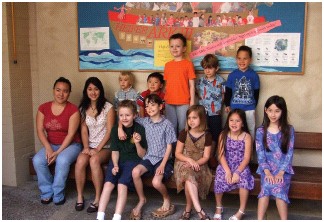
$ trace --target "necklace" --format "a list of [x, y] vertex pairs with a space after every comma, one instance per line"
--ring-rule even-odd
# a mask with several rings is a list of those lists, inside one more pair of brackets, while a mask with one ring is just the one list
[[93, 113], [95, 113], [96, 109], [96, 107], [93, 108], [91, 105], [90, 107]]

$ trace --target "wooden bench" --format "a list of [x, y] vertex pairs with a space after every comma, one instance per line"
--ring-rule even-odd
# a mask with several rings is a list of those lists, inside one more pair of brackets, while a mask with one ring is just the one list
[[[289, 197], [295, 199], [322, 200], [322, 167], [316, 167], [294, 166], [295, 175], [293, 175], [290, 188]], [[295, 137], [295, 149], [318, 150], [322, 150], [322, 133], [296, 132]], [[260, 176], [256, 174], [257, 164], [250, 163], [250, 167], [252, 172], [255, 179], [255, 188], [249, 193], [252, 195], [258, 195], [260, 191]], [[176, 189], [175, 177], [174, 179], [173, 175], [166, 183], [167, 188]], [[152, 178], [148, 177], [143, 179], [144, 186], [152, 187]], [[75, 163], [71, 167], [68, 178], [71, 179], [75, 179], [74, 170], [75, 172]], [[32, 156], [29, 162], [29, 169], [31, 175], [36, 175], [32, 162]], [[89, 167], [87, 169], [87, 180], [91, 181], [91, 171]], [[210, 192], [213, 192], [213, 188], [214, 182], [213, 182], [210, 188]], [[103, 165], [103, 169], [105, 172], [107, 168], [107, 164]], [[50, 167], [52, 172], [54, 172], [54, 165]], [[238, 191], [234, 191], [230, 193], [238, 193]], [[215, 170], [213, 170], [213, 175], [215, 175]]]

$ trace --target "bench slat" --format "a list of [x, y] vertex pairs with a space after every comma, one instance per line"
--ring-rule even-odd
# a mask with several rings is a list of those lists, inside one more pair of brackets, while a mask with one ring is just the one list
[[295, 139], [294, 148], [297, 149], [307, 149], [318, 150], [322, 150], [322, 133], [318, 133], [302, 132], [295, 132]]

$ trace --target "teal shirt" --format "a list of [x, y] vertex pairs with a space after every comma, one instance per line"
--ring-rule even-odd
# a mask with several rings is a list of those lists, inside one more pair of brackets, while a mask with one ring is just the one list
[[140, 143], [143, 148], [147, 150], [147, 144], [144, 127], [139, 124], [135, 122], [134, 122], [133, 126], [127, 128], [123, 126], [123, 130], [127, 135], [127, 139], [125, 140], [119, 140], [118, 135], [118, 125], [116, 125], [112, 128], [111, 135], [111, 143], [110, 147], [111, 151], [119, 151], [119, 162], [125, 162], [130, 160], [133, 161], [139, 161], [143, 159], [138, 156], [135, 144], [132, 140], [131, 141], [132, 135], [135, 131], [141, 135], [141, 139]]

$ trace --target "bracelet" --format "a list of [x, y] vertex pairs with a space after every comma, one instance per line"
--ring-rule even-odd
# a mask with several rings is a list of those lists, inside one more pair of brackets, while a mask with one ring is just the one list
[[241, 172], [237, 170], [233, 172], [240, 176]]

